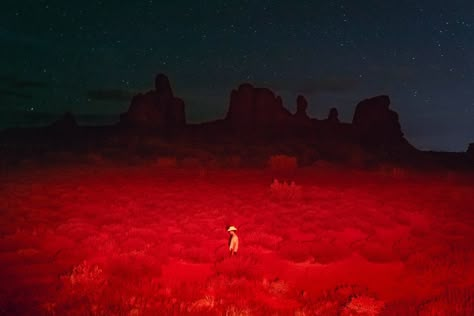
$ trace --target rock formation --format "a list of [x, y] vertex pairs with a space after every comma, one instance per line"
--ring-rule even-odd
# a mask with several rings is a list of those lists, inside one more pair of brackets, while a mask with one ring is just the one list
[[277, 127], [285, 123], [291, 116], [290, 112], [283, 107], [281, 97], [275, 95], [271, 90], [264, 88], [255, 88], [249, 83], [240, 85], [238, 89], [231, 92], [229, 109], [225, 121], [229, 121], [232, 127], [240, 130], [251, 129], [253, 130], [262, 128]]
[[328, 115], [327, 121], [330, 123], [340, 123], [338, 116], [338, 110], [335, 108], [331, 108]]
[[468, 147], [467, 152], [468, 156], [472, 158], [473, 160], [474, 158], [474, 143], [470, 143]]
[[307, 101], [305, 97], [301, 95], [298, 95], [297, 100], [297, 108], [296, 112], [294, 116], [297, 120], [301, 121], [304, 120], [308, 120], [310, 119], [307, 113], [308, 102]]
[[185, 107], [184, 103], [181, 99], [174, 96], [168, 78], [162, 74], [157, 74], [155, 81], [155, 89], [144, 94], [135, 95], [132, 100], [129, 109], [126, 113], [121, 114], [120, 120], [120, 124], [125, 126], [154, 128], [163, 128], [167, 129], [171, 128], [182, 127], [186, 124], [185, 117]]
[[405, 142], [399, 121], [398, 114], [390, 109], [389, 110], [390, 101], [389, 97], [385, 95], [379, 96], [363, 100], [357, 105], [352, 123], [360, 137], [361, 143], [368, 145], [373, 145], [377, 146], [382, 145], [393, 145]]

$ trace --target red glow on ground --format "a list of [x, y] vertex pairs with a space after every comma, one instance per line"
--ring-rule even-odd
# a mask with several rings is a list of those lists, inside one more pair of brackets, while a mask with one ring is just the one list
[[[270, 172], [234, 170], [195, 171], [152, 167], [117, 167], [99, 168], [58, 167], [40, 170], [17, 171], [2, 176], [0, 190], [1, 227], [0, 244], [0, 313], [20, 315], [44, 314], [141, 315], [252, 315], [273, 314], [310, 315], [470, 315], [474, 310], [474, 206], [473, 184], [461, 176], [406, 174], [394, 177], [371, 172], [329, 172], [320, 168], [300, 170], [293, 175], [294, 186], [272, 184], [273, 177]], [[226, 227], [229, 223], [239, 228], [240, 248], [237, 258], [228, 257]]]

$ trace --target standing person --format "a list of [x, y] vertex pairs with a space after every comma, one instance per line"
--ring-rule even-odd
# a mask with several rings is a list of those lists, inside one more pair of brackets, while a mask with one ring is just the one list
[[236, 233], [237, 229], [235, 226], [229, 226], [227, 230], [228, 231], [230, 235], [229, 240], [229, 252], [231, 256], [235, 256], [237, 254], [239, 243], [239, 239]]

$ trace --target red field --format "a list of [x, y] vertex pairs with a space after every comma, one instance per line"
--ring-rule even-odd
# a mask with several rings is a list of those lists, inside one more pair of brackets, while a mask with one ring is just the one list
[[[298, 170], [291, 177], [295, 185], [272, 183], [274, 173], [253, 170], [216, 170], [200, 171], [146, 167], [71, 167], [27, 168], [2, 174], [0, 181], [0, 281], [0, 314], [17, 315], [363, 315], [474, 315], [474, 185], [468, 176], [459, 175], [330, 171], [319, 168]], [[237, 257], [228, 257], [226, 224], [239, 227], [240, 249]]]

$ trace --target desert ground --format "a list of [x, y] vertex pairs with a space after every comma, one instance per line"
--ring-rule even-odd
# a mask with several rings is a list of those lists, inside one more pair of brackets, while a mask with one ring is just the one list
[[[163, 161], [139, 165], [120, 165], [107, 163], [50, 165], [27, 164], [3, 171], [0, 178], [0, 314], [11, 315], [387, 315], [474, 315], [474, 183], [472, 175], [452, 172], [418, 172], [400, 169], [360, 170], [322, 165], [286, 170], [239, 168], [188, 168]], [[237, 257], [228, 256], [226, 225], [237, 225], [240, 247]]]

